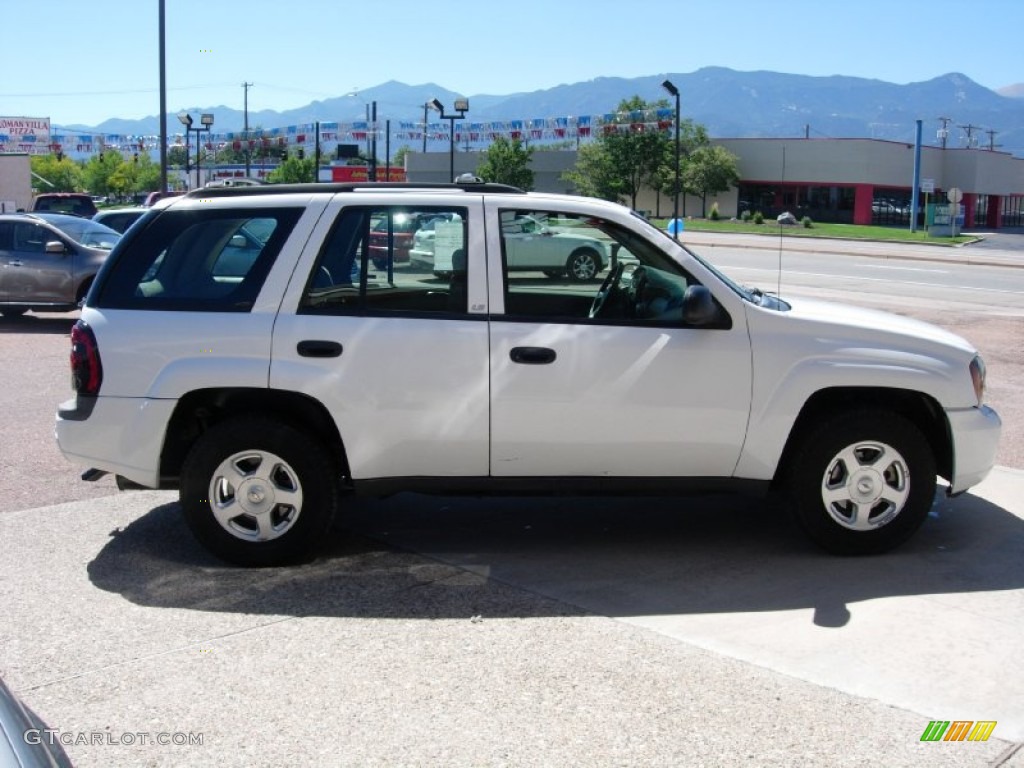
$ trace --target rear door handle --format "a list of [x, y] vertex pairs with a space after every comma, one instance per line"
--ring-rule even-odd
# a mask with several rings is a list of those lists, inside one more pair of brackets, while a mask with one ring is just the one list
[[323, 358], [338, 357], [342, 354], [343, 348], [341, 343], [333, 341], [323, 340], [304, 340], [297, 343], [297, 351], [300, 356], [318, 358]]
[[557, 356], [555, 350], [549, 348], [539, 347], [513, 347], [510, 352], [510, 358], [515, 363], [536, 365], [543, 364], [549, 364], [555, 361]]

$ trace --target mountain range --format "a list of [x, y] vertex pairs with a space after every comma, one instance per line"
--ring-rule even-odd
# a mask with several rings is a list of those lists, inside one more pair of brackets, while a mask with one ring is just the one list
[[[927, 81], [900, 85], [879, 80], [840, 76], [818, 77], [762, 71], [743, 72], [721, 67], [706, 67], [691, 73], [675, 73], [629, 78], [603, 77], [542, 90], [501, 95], [469, 95], [468, 121], [488, 121], [589, 115], [598, 116], [614, 111], [620, 102], [636, 95], [648, 102], [671, 98], [661, 84], [667, 77], [681, 91], [681, 115], [705, 126], [712, 138], [783, 137], [873, 138], [913, 142], [916, 119], [924, 121], [924, 144], [935, 144], [941, 118], [948, 118], [948, 146], [966, 146], [969, 136], [973, 145], [1024, 155], [1024, 83], [992, 91], [960, 73], [949, 73]], [[422, 122], [425, 104], [435, 98], [450, 106], [459, 94], [432, 83], [412, 85], [391, 81], [347, 95], [312, 102], [297, 109], [249, 111], [248, 120], [250, 128], [273, 128], [319, 121], [350, 122], [365, 118], [366, 103], [376, 101], [379, 120]], [[96, 126], [68, 125], [64, 129], [130, 135], [156, 135], [161, 129], [156, 115], [136, 120], [112, 118]], [[242, 111], [222, 104], [188, 108], [192, 114], [213, 112], [216, 132], [242, 131], [245, 117]], [[175, 134], [180, 126], [171, 118], [167, 130]], [[430, 113], [429, 121], [438, 122], [437, 113]]]

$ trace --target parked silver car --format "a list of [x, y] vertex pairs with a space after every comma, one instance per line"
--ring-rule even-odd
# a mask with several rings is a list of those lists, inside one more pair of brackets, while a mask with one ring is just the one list
[[89, 219], [69, 215], [48, 213], [0, 214], [0, 315], [19, 316], [29, 310], [63, 312], [75, 309], [84, 298], [97, 272], [111, 250], [121, 237], [119, 232]]

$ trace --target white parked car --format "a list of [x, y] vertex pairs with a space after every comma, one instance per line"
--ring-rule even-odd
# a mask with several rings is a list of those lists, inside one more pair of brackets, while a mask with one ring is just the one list
[[[113, 472], [124, 486], [178, 489], [185, 519], [200, 542], [227, 561], [251, 565], [279, 564], [311, 556], [350, 494], [547, 492], [628, 493], [740, 489], [783, 492], [787, 508], [813, 540], [832, 553], [875, 553], [900, 545], [927, 519], [939, 475], [950, 494], [959, 494], [982, 480], [993, 466], [1001, 420], [984, 402], [985, 367], [971, 343], [936, 327], [887, 314], [805, 299], [785, 300], [743, 287], [621, 205], [586, 198], [522, 192], [502, 185], [465, 183], [444, 186], [296, 185], [198, 190], [170, 203], [116, 248], [97, 277], [71, 335], [74, 396], [57, 409], [56, 438], [65, 456], [89, 468], [86, 479]], [[429, 272], [375, 268], [374, 258], [392, 265], [397, 239], [371, 235], [382, 220], [388, 232], [411, 211], [433, 213], [453, 227], [444, 234], [452, 275], [442, 284]], [[608, 268], [602, 282], [554, 281], [526, 268], [522, 249], [533, 242], [557, 243], [568, 271], [572, 254], [587, 248], [597, 253], [582, 279]], [[246, 244], [244, 261], [231, 255], [240, 239]], [[530, 267], [555, 270], [559, 258]]]

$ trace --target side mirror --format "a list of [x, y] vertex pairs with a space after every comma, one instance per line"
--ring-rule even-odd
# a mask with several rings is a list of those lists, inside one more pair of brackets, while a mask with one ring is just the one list
[[45, 243], [45, 252], [49, 254], [56, 254], [63, 255], [67, 252], [64, 243], [58, 240], [52, 240]]
[[682, 308], [683, 319], [686, 324], [694, 326], [705, 326], [715, 324], [720, 318], [720, 312], [710, 291], [704, 285], [691, 285], [685, 291]]

